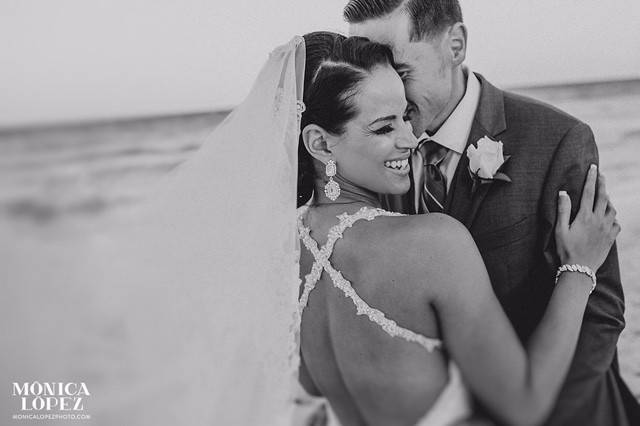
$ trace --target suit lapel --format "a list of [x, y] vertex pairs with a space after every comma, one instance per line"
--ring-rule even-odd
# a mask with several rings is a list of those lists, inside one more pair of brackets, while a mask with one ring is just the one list
[[[468, 228], [470, 227], [478, 207], [484, 197], [483, 192], [488, 185], [481, 185], [473, 195], [472, 190], [473, 182], [468, 171], [469, 165], [469, 160], [466, 154], [466, 147], [463, 153], [455, 172], [453, 180], [450, 189], [450, 193], [445, 206], [445, 212], [460, 221]], [[472, 141], [476, 141], [487, 134], [477, 121], [474, 120], [467, 144], [467, 148]]]
[[472, 188], [473, 182], [468, 171], [469, 160], [466, 154], [466, 149], [484, 136], [488, 136], [493, 139], [506, 129], [506, 124], [504, 110], [504, 100], [502, 92], [493, 86], [480, 75], [476, 73], [481, 85], [481, 92], [478, 106], [466, 146], [455, 172], [445, 207], [445, 212], [462, 222], [467, 228], [471, 227], [478, 211], [492, 184], [484, 184], [479, 186], [473, 195]]

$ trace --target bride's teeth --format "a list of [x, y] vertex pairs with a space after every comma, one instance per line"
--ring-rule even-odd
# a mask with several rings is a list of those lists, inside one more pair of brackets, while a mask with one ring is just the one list
[[394, 169], [401, 170], [407, 167], [408, 165], [408, 158], [403, 160], [385, 161], [384, 163], [385, 167], [393, 168]]

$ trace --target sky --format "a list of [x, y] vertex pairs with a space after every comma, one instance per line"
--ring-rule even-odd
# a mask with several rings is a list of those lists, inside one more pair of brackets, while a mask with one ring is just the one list
[[[0, 127], [65, 121], [205, 111], [231, 107], [243, 99], [270, 50], [290, 39], [292, 35], [318, 30], [347, 31], [341, 11], [347, 0], [109, 0], [0, 0]], [[469, 33], [467, 64], [497, 85], [503, 87], [640, 77], [640, 3], [636, 0], [460, 0]]]

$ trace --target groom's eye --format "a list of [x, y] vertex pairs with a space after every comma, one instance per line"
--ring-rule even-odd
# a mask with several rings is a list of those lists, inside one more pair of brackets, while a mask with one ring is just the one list
[[407, 107], [403, 115], [403, 119], [405, 122], [411, 120], [411, 116], [413, 111], [412, 111], [411, 107]]

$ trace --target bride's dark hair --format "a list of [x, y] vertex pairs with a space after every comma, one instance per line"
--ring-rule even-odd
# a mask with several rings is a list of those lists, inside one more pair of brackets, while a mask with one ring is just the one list
[[[356, 116], [357, 109], [351, 98], [357, 93], [359, 84], [375, 66], [386, 65], [394, 66], [392, 53], [388, 47], [360, 37], [349, 37], [329, 32], [314, 32], [305, 35], [306, 58], [303, 97], [306, 107], [301, 120], [301, 129], [310, 124], [316, 124], [332, 134], [339, 135], [343, 133], [345, 124]], [[298, 166], [297, 205], [302, 206], [312, 197], [316, 175], [313, 159], [305, 148], [302, 137], [300, 136], [298, 150]]]

